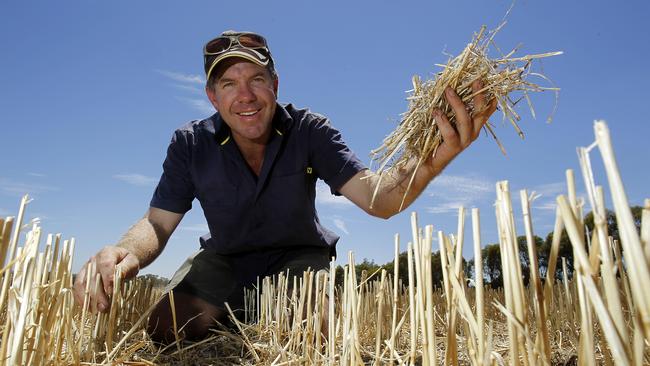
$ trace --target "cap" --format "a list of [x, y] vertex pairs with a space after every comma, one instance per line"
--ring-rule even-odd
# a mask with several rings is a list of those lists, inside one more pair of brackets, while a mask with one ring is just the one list
[[206, 43], [204, 50], [204, 67], [206, 75], [206, 80], [209, 80], [212, 73], [220, 62], [228, 58], [237, 57], [245, 59], [268, 69], [274, 77], [276, 74], [272, 57], [265, 38], [258, 34], [250, 32], [246, 32], [226, 31], [216, 38]]

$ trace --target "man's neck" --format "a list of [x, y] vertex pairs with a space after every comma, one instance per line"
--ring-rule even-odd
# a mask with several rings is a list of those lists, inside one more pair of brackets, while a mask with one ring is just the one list
[[270, 133], [266, 137], [258, 140], [254, 140], [242, 139], [235, 135], [232, 136], [246, 162], [253, 172], [259, 177], [262, 168], [266, 147], [269, 141]]

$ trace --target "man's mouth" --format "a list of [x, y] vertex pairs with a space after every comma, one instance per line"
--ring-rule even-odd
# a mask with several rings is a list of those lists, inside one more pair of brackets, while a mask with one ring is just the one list
[[238, 115], [243, 116], [252, 116], [259, 112], [259, 110], [254, 110], [252, 111], [247, 111], [235, 113]]

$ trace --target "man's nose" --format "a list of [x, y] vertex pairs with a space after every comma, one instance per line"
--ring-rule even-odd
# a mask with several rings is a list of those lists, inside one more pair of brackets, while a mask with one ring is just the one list
[[238, 87], [238, 92], [237, 96], [239, 101], [247, 102], [256, 100], [256, 97], [250, 85], [246, 84], [243, 84]]

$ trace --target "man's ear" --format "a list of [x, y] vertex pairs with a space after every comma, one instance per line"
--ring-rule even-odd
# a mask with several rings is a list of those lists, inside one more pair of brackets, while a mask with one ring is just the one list
[[207, 86], [205, 88], [206, 94], [212, 105], [216, 108], [216, 94], [213, 87]]
[[273, 83], [274, 92], [277, 100], [278, 95], [279, 83], [279, 79], [276, 77], [275, 76]]

